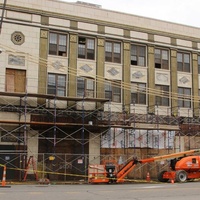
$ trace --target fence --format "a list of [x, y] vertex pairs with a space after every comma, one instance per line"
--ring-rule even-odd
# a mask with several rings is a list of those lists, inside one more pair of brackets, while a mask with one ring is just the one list
[[[47, 178], [53, 181], [87, 181], [88, 177], [88, 164], [95, 164], [91, 157], [94, 157], [96, 161], [98, 156], [94, 155], [90, 155], [68, 154], [53, 154], [55, 155], [44, 153], [46, 154], [31, 155], [35, 159], [37, 171], [38, 178]], [[28, 158], [27, 154], [21, 153], [0, 153], [0, 174], [2, 174], [3, 167], [1, 166], [6, 165], [7, 167], [7, 180], [18, 181], [23, 181], [25, 172], [26, 172]], [[152, 178], [156, 178], [157, 172], [167, 168], [169, 163], [167, 161], [162, 163], [154, 163], [141, 165], [137, 165], [133, 171], [129, 173], [128, 178], [131, 179], [146, 179], [146, 173], [149, 172]], [[115, 160], [120, 165], [124, 164], [129, 160], [133, 158], [133, 154], [131, 152], [128, 154], [118, 154], [115, 156], [108, 154], [101, 155], [99, 158], [101, 164], [104, 160]], [[27, 180], [35, 180], [33, 167], [30, 163], [27, 174]]]

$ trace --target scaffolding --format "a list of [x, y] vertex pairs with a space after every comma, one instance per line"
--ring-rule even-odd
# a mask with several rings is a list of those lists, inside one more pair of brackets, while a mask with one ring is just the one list
[[[65, 175], [68, 172], [81, 175], [86, 177], [88, 162], [95, 162], [91, 159], [102, 161], [109, 158], [120, 160], [124, 162], [134, 155], [144, 157], [154, 156], [160, 154], [176, 151], [181, 151], [181, 138], [184, 138], [186, 150], [199, 147], [200, 142], [199, 137], [199, 118], [174, 116], [169, 112], [164, 115], [159, 115], [158, 109], [154, 109], [152, 113], [150, 108], [146, 114], [139, 114], [135, 112], [129, 113], [125, 111], [125, 106], [123, 106], [123, 112], [112, 112], [110, 108], [111, 102], [107, 99], [93, 98], [63, 97], [51, 95], [28, 93], [18, 93], [0, 92], [0, 110], [3, 114], [0, 122], [1, 140], [2, 144], [11, 142], [15, 145], [15, 149], [1, 149], [1, 163], [6, 163], [17, 169], [25, 169], [30, 154], [35, 156], [38, 164], [43, 172], [42, 177], [48, 175], [43, 171], [49, 171], [48, 176], [57, 179], [59, 175], [55, 176], [50, 173], [62, 171]], [[100, 155], [94, 155], [91, 151], [89, 154], [89, 143], [93, 140], [99, 140], [100, 137], [101, 143], [101, 147]], [[28, 144], [33, 140], [38, 142], [38, 152], [32, 152]], [[160, 131], [166, 131], [165, 140], [164, 150], [159, 146], [161, 135]], [[65, 153], [66, 144], [69, 143], [76, 146], [77, 151]], [[24, 172], [23, 170], [13, 177], [19, 180], [23, 180]], [[155, 140], [155, 144], [150, 145], [149, 141], [152, 140], [152, 131], [156, 131]], [[137, 140], [143, 140], [143, 145], [140, 149], [137, 145]], [[88, 109], [87, 103], [90, 105], [94, 103], [93, 109]], [[171, 145], [170, 142], [176, 138], [176, 145]], [[103, 137], [106, 137], [107, 146], [103, 144]], [[143, 131], [139, 138], [135, 133]], [[121, 144], [120, 148], [111, 141]], [[105, 105], [108, 106], [108, 111], [104, 111]], [[117, 142], [119, 135], [122, 140]], [[130, 146], [130, 138], [132, 138], [132, 143]], [[88, 136], [93, 135], [92, 139]], [[8, 158], [8, 153], [11, 158]], [[64, 176], [65, 181], [67, 176]], [[72, 147], [68, 147], [68, 150]], [[67, 143], [62, 142], [67, 141]]]

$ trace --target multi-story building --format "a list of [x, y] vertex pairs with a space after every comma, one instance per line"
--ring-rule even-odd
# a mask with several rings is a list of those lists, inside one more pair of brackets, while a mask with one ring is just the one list
[[[200, 29], [198, 28], [104, 9], [99, 5], [81, 2], [69, 3], [56, 0], [6, 0], [0, 0], [0, 4], [3, 17], [1, 23], [0, 46], [1, 50], [0, 59], [0, 100], [1, 106], [0, 121], [1, 125], [0, 129], [1, 137], [0, 146], [2, 163], [6, 162], [21, 168], [25, 167], [24, 158], [34, 155], [38, 162], [42, 160], [48, 168], [56, 165], [58, 169], [76, 169], [74, 173], [84, 172], [88, 163], [100, 163], [102, 154], [106, 153], [113, 156], [114, 149], [118, 149], [118, 159], [125, 151], [143, 157], [143, 149], [152, 149], [153, 154], [158, 154], [165, 150], [179, 151], [199, 147], [199, 141], [198, 137], [200, 80]], [[63, 155], [58, 156], [59, 152], [68, 155], [67, 162]], [[10, 178], [14, 178], [11, 171]], [[51, 161], [56, 163], [51, 165]]]

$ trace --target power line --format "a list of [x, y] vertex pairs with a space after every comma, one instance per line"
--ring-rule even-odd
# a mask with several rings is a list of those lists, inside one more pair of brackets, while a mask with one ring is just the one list
[[0, 24], [0, 35], [1, 33], [2, 27], [4, 16], [6, 4], [7, 0], [4, 0], [4, 2], [2, 10], [2, 14]]
[[[164, 91], [151, 88], [147, 87], [144, 87], [145, 91], [140, 91], [140, 93], [143, 93], [148, 95], [152, 95], [160, 97], [164, 97], [168, 98], [172, 100], [190, 100], [194, 102], [198, 102], [200, 101], [200, 97], [198, 96], [181, 94], [177, 93]], [[105, 79], [105, 77], [97, 75], [94, 76], [96, 77], [89, 77], [93, 79], [95, 78], [96, 83], [101, 83], [105, 84], [106, 82], [109, 83], [113, 83], [114, 86], [122, 89], [130, 91], [133, 89], [136, 91], [136, 90], [141, 89], [137, 86], [135, 87], [131, 86], [131, 82], [129, 83], [124, 82], [120, 80], [111, 80]], [[25, 52], [20, 52], [26, 54], [25, 58], [26, 60], [36, 64], [38, 65], [41, 64], [46, 67], [54, 65], [53, 64], [53, 62], [43, 58], [35, 56]], [[77, 77], [81, 77], [77, 74], [78, 70], [79, 69], [69, 69], [67, 75], [71, 75]], [[2, 47], [10, 52], [14, 53], [18, 53], [19, 51], [10, 47], [0, 44]], [[68, 68], [68, 66], [64, 66], [66, 65], [62, 66]], [[90, 79], [87, 77], [85, 77], [85, 79]], [[33, 78], [37, 80], [39, 79], [37, 78]]]

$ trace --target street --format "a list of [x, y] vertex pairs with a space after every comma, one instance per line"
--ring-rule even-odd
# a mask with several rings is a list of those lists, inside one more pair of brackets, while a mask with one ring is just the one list
[[137, 184], [116, 184], [112, 185], [108, 184], [102, 185], [87, 185], [83, 184], [77, 185], [13, 185], [9, 188], [0, 187], [0, 199], [5, 200], [54, 200], [61, 200], [65, 199], [70, 200], [104, 200], [115, 200], [119, 199], [128, 200], [182, 200], [198, 200], [200, 197], [200, 182], [190, 182], [188, 183], [173, 183], [151, 184], [147, 183]]

